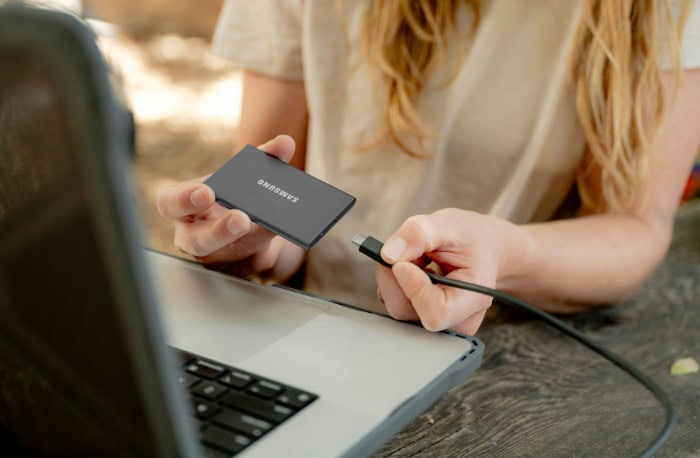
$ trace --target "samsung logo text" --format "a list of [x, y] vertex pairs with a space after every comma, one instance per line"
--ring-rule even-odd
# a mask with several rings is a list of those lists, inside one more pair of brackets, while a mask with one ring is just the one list
[[299, 199], [297, 196], [292, 195], [280, 188], [273, 185], [262, 179], [257, 180], [257, 184], [272, 192], [273, 192], [281, 197], [286, 199], [293, 203], [297, 203]]

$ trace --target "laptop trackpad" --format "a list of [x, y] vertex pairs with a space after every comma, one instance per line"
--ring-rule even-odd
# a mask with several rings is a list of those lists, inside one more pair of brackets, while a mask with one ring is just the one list
[[203, 354], [233, 365], [260, 351], [328, 309], [327, 305], [321, 302], [307, 300], [274, 288], [263, 287], [255, 284], [209, 271], [196, 264], [152, 252], [145, 251], [157, 288], [158, 300], [166, 328], [168, 344], [196, 353]]

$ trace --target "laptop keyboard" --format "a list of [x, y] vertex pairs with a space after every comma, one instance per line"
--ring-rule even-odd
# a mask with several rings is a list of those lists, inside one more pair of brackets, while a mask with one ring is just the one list
[[200, 439], [206, 450], [205, 456], [218, 458], [233, 456], [252, 444], [317, 399], [317, 395], [241, 370], [188, 353], [181, 350], [175, 349], [181, 364], [179, 383], [189, 391], [194, 420], [200, 432]]

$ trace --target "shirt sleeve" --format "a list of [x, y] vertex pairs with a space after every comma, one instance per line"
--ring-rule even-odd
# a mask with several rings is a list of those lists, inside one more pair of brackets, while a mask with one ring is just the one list
[[302, 0], [226, 0], [219, 18], [212, 42], [212, 52], [219, 56], [236, 62], [251, 70], [282, 79], [299, 80], [303, 79], [302, 46]]
[[[700, 0], [696, 0], [688, 13], [681, 40], [679, 53], [681, 68], [686, 69], [700, 68]], [[670, 46], [672, 42], [670, 37], [666, 36], [661, 39], [661, 66], [664, 70], [673, 69], [673, 59]], [[672, 2], [673, 15], [677, 18], [680, 11], [681, 4], [680, 0], [676, 0]]]

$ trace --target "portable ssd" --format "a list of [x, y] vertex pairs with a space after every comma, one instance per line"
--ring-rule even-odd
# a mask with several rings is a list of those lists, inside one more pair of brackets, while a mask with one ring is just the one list
[[208, 178], [205, 183], [213, 189], [218, 203], [228, 208], [243, 210], [255, 222], [307, 250], [311, 248], [354, 205], [356, 198], [250, 145], [247, 145]]

